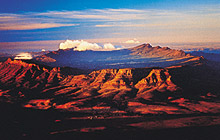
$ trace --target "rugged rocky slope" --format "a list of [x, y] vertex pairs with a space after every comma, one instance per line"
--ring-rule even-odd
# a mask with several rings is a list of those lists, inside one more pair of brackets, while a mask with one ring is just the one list
[[[13, 60], [9, 59], [0, 65], [0, 78], [1, 88], [2, 90], [6, 90], [7, 95], [13, 95], [12, 98], [17, 97], [21, 97], [28, 96], [33, 97], [33, 98], [38, 96], [40, 91], [45, 87], [50, 86], [54, 86], [62, 77], [60, 73], [58, 72], [61, 71], [57, 68], [48, 69], [41, 66], [35, 64], [31, 64], [24, 62], [20, 60]], [[3, 96], [5, 94], [1, 93], [2, 97]]]
[[[10, 94], [14, 95], [11, 97], [18, 97], [22, 96], [22, 97], [26, 96], [29, 98], [34, 98], [42, 95], [40, 93], [45, 87], [49, 87], [59, 85], [59, 81], [63, 79], [65, 75], [69, 73], [76, 74], [80, 73], [78, 69], [60, 68], [53, 67], [55, 68], [53, 68], [36, 64], [29, 62], [28, 63], [20, 60], [12, 60], [9, 58], [8, 60], [0, 64], [0, 81], [1, 85], [0, 86], [1, 90], [6, 90], [9, 96]], [[2, 92], [1, 95], [3, 94]]]
[[192, 63], [193, 65], [178, 66], [165, 68], [136, 68], [114, 69], [104, 69], [92, 72], [86, 75], [63, 75], [61, 68], [56, 68], [44, 67], [36, 64], [24, 62], [20, 60], [13, 60], [9, 59], [0, 65], [0, 84], [1, 82], [0, 97], [1, 101], [20, 102], [24, 107], [42, 109], [50, 109], [48, 108], [71, 110], [71, 111], [92, 112], [112, 112], [116, 111], [121, 113], [156, 114], [161, 113], [174, 114], [197, 113], [201, 112], [206, 113], [218, 113], [220, 110], [219, 95], [219, 76], [214, 70], [213, 72], [198, 60], [197, 63]]

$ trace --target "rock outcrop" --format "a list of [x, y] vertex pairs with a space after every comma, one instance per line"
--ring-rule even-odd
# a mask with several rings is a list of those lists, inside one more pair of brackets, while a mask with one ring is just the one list
[[54, 68], [48, 69], [43, 67], [36, 64], [31, 63], [27, 63], [20, 60], [11, 60], [9, 57], [9, 59], [0, 65], [0, 81], [4, 86], [17, 87], [21, 87], [29, 89], [43, 87], [48, 85], [53, 84], [59, 81], [62, 77], [59, 72], [59, 68]]

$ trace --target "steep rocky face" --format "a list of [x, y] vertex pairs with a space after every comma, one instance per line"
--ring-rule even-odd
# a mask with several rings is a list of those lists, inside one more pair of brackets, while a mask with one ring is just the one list
[[27, 93], [28, 96], [32, 94], [32, 92], [34, 97], [36, 92], [40, 92], [44, 87], [56, 85], [62, 77], [60, 73], [58, 68], [48, 69], [38, 65], [24, 62], [20, 60], [13, 60], [9, 59], [0, 65], [0, 77], [1, 89], [8, 89], [16, 95], [23, 94]]
[[[165, 93], [170, 92], [174, 92], [180, 89], [179, 87], [174, 84], [171, 80], [171, 76], [168, 71], [169, 70], [163, 69], [153, 69], [148, 76], [144, 78], [135, 85], [135, 88], [139, 89], [138, 92], [138, 97], [141, 97], [145, 99], [149, 99], [153, 97], [155, 95], [153, 94], [155, 91], [158, 92]], [[161, 97], [164, 95], [160, 95]]]
[[[0, 65], [0, 82], [8, 88], [15, 87], [17, 92], [22, 92], [26, 89], [27, 90], [32, 90], [37, 89], [38, 92], [48, 95], [47, 93], [53, 91], [53, 96], [62, 94], [66, 98], [75, 99], [79, 99], [92, 97], [105, 98], [109, 100], [121, 100], [133, 98], [137, 97], [142, 99], [142, 96], [135, 96], [139, 94], [149, 93], [153, 94], [154, 91], [160, 91], [158, 92], [169, 91], [173, 91], [177, 90], [176, 85], [172, 83], [168, 70], [155, 68], [155, 69], [150, 68], [134, 69], [136, 68], [116, 69], [106, 69], [94, 71], [87, 75], [65, 76], [61, 74], [60, 68], [56, 68], [48, 69], [35, 64], [31, 64], [24, 62], [20, 60], [14, 60], [8, 59], [7, 61]], [[22, 89], [21, 91], [18, 89]]]
[[50, 86], [57, 85], [67, 76], [65, 75], [72, 75], [70, 74], [76, 75], [80, 73], [84, 73], [83, 72], [82, 70], [65, 67], [59, 68], [61, 67], [55, 67], [53, 68], [32, 63], [33, 62], [27, 62], [29, 63], [19, 60], [12, 60], [9, 58], [8, 60], [0, 64], [0, 81], [2, 85], [3, 89], [5, 87], [20, 87], [28, 89], [35, 89], [42, 88]]
[[[66, 98], [74, 100], [81, 100], [79, 103], [74, 102], [75, 105], [82, 105], [82, 101], [84, 102], [83, 104], [87, 102], [89, 103], [93, 102], [96, 105], [101, 102], [107, 104], [105, 103], [116, 101], [139, 100], [139, 99], [150, 100], [154, 100], [154, 95], [158, 95], [160, 94], [166, 99], [172, 95], [162, 92], [172, 92], [176, 91], [180, 89], [171, 81], [171, 77], [167, 69], [153, 68], [142, 68], [140, 69], [128, 68], [125, 69], [105, 69], [97, 71], [94, 71], [88, 75], [69, 76], [63, 79], [60, 83], [61, 88], [54, 92], [55, 95], [61, 95]], [[53, 88], [51, 89], [45, 90], [45, 94], [51, 90], [55, 90]], [[157, 100], [163, 100], [162, 98]], [[96, 102], [93, 101], [94, 98]]]

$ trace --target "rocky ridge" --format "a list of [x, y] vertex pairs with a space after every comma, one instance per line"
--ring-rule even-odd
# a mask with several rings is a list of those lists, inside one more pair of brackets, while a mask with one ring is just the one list
[[220, 105], [213, 101], [218, 99], [218, 95], [204, 91], [203, 95], [197, 95], [198, 103], [191, 99], [191, 96], [185, 96], [185, 91], [189, 93], [190, 89], [180, 85], [181, 81], [176, 79], [180, 73], [176, 72], [189, 67], [187, 66], [164, 68], [136, 68], [114, 69], [105, 69], [94, 71], [86, 75], [63, 75], [61, 68], [47, 68], [36, 64], [24, 62], [20, 60], [13, 60], [9, 59], [0, 65], [0, 76], [1, 88], [0, 92], [1, 100], [7, 100], [5, 101], [15, 102], [19, 100], [24, 107], [40, 109], [50, 109], [48, 108], [62, 109], [74, 111], [95, 111], [105, 110], [110, 111], [115, 109], [127, 112], [146, 114], [156, 114], [161, 113], [176, 114], [202, 112], [209, 112], [208, 109], [212, 112], [218, 112]]

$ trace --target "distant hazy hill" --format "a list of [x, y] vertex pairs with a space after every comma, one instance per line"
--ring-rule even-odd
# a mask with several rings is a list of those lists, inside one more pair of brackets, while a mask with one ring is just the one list
[[171, 49], [167, 47], [161, 47], [159, 46], [153, 47], [149, 44], [143, 44], [141, 45], [130, 49], [128, 49], [132, 51], [132, 55], [140, 55], [144, 57], [155, 57], [172, 58], [179, 58], [189, 56], [191, 55], [185, 53], [185, 52], [181, 50], [177, 50]]
[[5, 53], [0, 53], [0, 62], [5, 61], [9, 58], [13, 56], [12, 55]]
[[34, 58], [37, 62], [46, 64], [52, 66], [66, 66], [83, 69], [90, 69], [94, 70], [110, 68], [129, 68], [150, 67], [157, 66], [164, 67], [180, 63], [188, 60], [194, 58], [183, 51], [179, 50], [174, 50], [167, 47], [153, 47], [149, 44], [144, 44], [130, 49], [115, 50], [111, 51], [93, 51], [89, 50], [85, 51], [75, 51], [72, 49], [60, 50], [51, 52], [41, 56]]
[[203, 56], [205, 59], [217, 62], [220, 62], [220, 54], [216, 53], [208, 53], [200, 51], [194, 51], [189, 54], [191, 54], [195, 56]]

